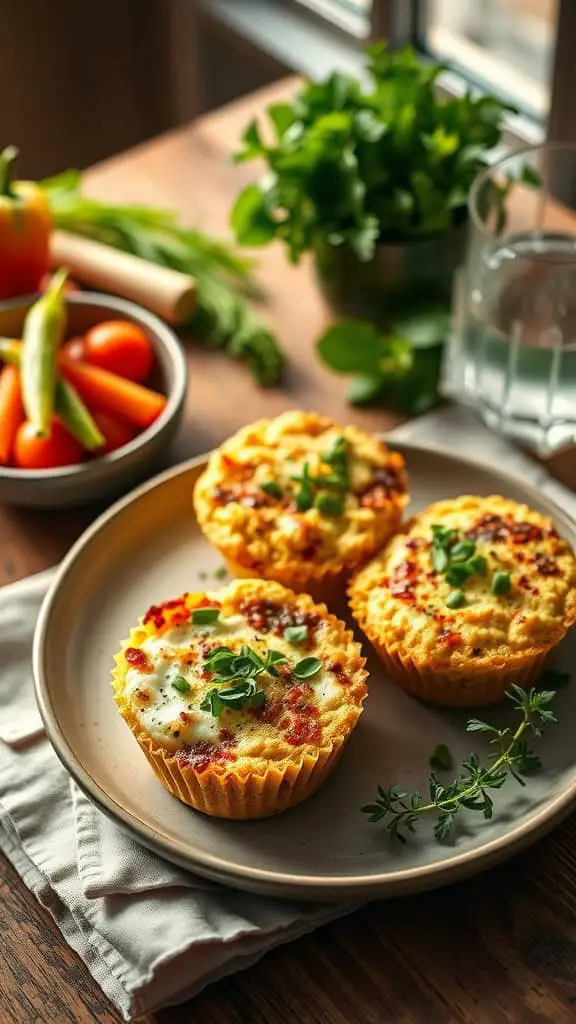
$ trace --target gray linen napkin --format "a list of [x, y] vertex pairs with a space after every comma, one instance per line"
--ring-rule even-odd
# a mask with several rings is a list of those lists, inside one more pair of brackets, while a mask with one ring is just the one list
[[[69, 779], [45, 737], [34, 702], [30, 671], [30, 646], [39, 605], [53, 575], [50, 571], [0, 590], [0, 846], [32, 891], [53, 916], [70, 945], [75, 948], [99, 983], [127, 1020], [190, 997], [214, 980], [248, 966], [277, 944], [291, 940], [352, 909], [348, 906], [312, 906], [251, 896], [206, 881], [170, 865], [138, 845], [99, 812]], [[451, 407], [414, 421], [394, 432], [396, 438], [454, 448], [483, 461], [496, 463], [533, 481], [567, 510], [576, 512], [576, 497], [528, 460], [481, 426], [470, 413]]]

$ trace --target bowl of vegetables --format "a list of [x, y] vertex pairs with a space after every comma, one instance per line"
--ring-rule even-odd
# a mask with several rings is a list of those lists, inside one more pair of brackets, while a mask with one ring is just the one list
[[176, 336], [162, 321], [137, 305], [110, 295], [65, 291], [65, 274], [58, 272], [42, 296], [21, 297], [0, 304], [0, 501], [22, 506], [61, 508], [114, 498], [154, 471], [182, 418], [187, 384], [187, 369], [184, 353]]

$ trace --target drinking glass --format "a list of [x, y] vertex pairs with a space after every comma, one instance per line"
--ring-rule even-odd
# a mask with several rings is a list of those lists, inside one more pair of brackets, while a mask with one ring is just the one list
[[549, 455], [576, 443], [576, 146], [549, 144], [513, 154], [481, 173], [472, 187], [469, 200], [470, 234], [466, 267], [456, 276], [453, 331], [446, 349], [443, 370], [443, 392], [476, 409], [486, 424], [541, 455]]

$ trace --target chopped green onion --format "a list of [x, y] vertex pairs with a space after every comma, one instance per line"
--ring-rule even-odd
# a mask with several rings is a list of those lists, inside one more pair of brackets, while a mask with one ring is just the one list
[[293, 675], [300, 679], [310, 678], [318, 673], [322, 667], [322, 663], [317, 657], [308, 657], [299, 661], [294, 667], [292, 671]]
[[448, 583], [453, 586], [458, 586], [468, 579], [471, 574], [470, 569], [466, 565], [458, 563], [458, 564], [453, 565], [445, 572], [445, 578]]
[[307, 480], [303, 480], [300, 487], [296, 493], [295, 498], [296, 505], [299, 511], [304, 512], [312, 508], [313, 504], [313, 495], [311, 487]]
[[191, 686], [184, 677], [179, 675], [170, 681], [173, 688], [182, 693], [186, 693], [191, 690]]
[[465, 593], [461, 590], [454, 590], [449, 593], [445, 601], [447, 608], [456, 609], [463, 607], [466, 603]]
[[485, 557], [479, 554], [476, 554], [464, 564], [470, 570], [470, 574], [476, 574], [482, 576], [486, 575], [487, 567], [487, 561]]
[[449, 562], [448, 552], [442, 547], [438, 546], [434, 546], [432, 552], [432, 565], [435, 572], [442, 573], [448, 568]]
[[220, 610], [214, 607], [203, 607], [199, 608], [193, 609], [191, 618], [194, 625], [202, 625], [213, 624], [219, 618]]
[[463, 540], [456, 543], [450, 550], [450, 557], [453, 562], [466, 562], [474, 555], [475, 549], [475, 544], [471, 541], [467, 540]]
[[509, 593], [511, 586], [511, 580], [509, 572], [496, 572], [492, 578], [491, 585], [491, 593], [497, 596], [503, 596]]
[[344, 507], [344, 499], [337, 495], [332, 494], [326, 491], [321, 491], [317, 493], [314, 501], [314, 505], [322, 515], [336, 517], [342, 515]]
[[279, 499], [283, 498], [283, 493], [282, 489], [278, 483], [274, 481], [267, 481], [260, 484], [260, 488], [266, 493], [272, 497]]

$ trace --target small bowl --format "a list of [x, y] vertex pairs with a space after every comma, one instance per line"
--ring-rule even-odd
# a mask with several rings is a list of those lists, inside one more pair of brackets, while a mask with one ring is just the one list
[[[82, 335], [91, 327], [105, 320], [122, 319], [133, 321], [145, 330], [152, 344], [156, 358], [153, 387], [167, 396], [166, 406], [158, 418], [129, 443], [113, 452], [77, 465], [45, 470], [29, 470], [0, 466], [0, 501], [20, 506], [52, 508], [65, 508], [116, 497], [153, 473], [177, 429], [183, 414], [187, 383], [187, 366], [184, 352], [175, 334], [157, 317], [135, 304], [110, 295], [80, 292], [65, 295], [68, 317], [66, 337]], [[0, 304], [0, 337], [20, 338], [26, 313], [38, 296], [26, 296]]]

